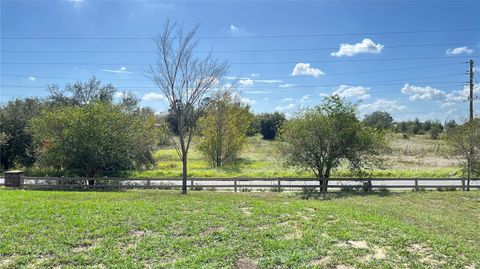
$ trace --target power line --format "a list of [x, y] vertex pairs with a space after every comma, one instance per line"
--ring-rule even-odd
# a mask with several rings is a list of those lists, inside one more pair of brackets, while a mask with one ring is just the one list
[[[336, 60], [312, 61], [306, 61], [312, 63], [336, 63], [359, 62], [370, 62], [393, 61], [399, 61], [422, 60], [447, 59], [465, 58], [469, 57], [472, 58], [476, 58], [480, 57], [478, 54], [473, 56], [448, 56], [426, 57], [413, 57], [397, 58], [363, 59], [358, 59]], [[81, 62], [1, 62], [0, 64], [5, 65], [95, 65], [115, 65], [117, 66], [134, 65], [148, 66], [152, 64], [150, 63], [103, 63]], [[234, 62], [228, 63], [234, 65], [253, 65], [288, 64], [296, 64], [303, 61], [280, 61], [276, 62]]]
[[[157, 52], [154, 50], [34, 50], [28, 50], [24, 49], [18, 50], [11, 50], [5, 49], [0, 51], [4, 53], [60, 53], [83, 54], [116, 54], [120, 53], [133, 54], [150, 54]], [[250, 53], [281, 52], [308, 51], [316, 51], [337, 50], [339, 47], [326, 47], [322, 48], [296, 48], [274, 49], [252, 49], [230, 50], [196, 50], [193, 52], [200, 53]], [[466, 42], [464, 43], [454, 43], [436, 44], [396, 45], [386, 46], [387, 49], [394, 48], [424, 47], [452, 46], [464, 45], [468, 45], [475, 44], [475, 42]]]
[[[72, 77], [45, 76], [32, 74], [28, 75], [16, 74], [0, 74], [1, 77], [12, 77], [27, 78], [31, 77], [49, 79], [79, 80], [82, 80], [86, 78]], [[250, 79], [254, 82], [258, 83], [262, 83], [262, 80], [285, 79], [286, 78], [302, 78], [299, 76], [289, 76], [267, 77], [256, 77], [228, 76], [228, 78], [241, 80], [245, 80]], [[457, 74], [449, 74], [430, 76], [426, 76], [410, 78], [401, 78], [389, 81], [410, 80], [416, 79], [437, 78], [463, 76], [464, 74], [459, 73]], [[111, 79], [103, 79], [109, 81], [130, 81], [149, 82], [153, 82], [148, 79], [140, 79], [118, 78], [113, 78]], [[357, 74], [354, 72], [349, 73], [346, 72], [342, 73], [327, 74], [330, 76], [335, 75], [340, 75]], [[383, 70], [378, 70], [370, 71], [374, 73], [388, 70], [382, 69]], [[276, 83], [286, 83], [283, 81], [279, 81]], [[406, 68], [409, 70], [414, 68]], [[425, 68], [423, 67], [416, 67], [419, 68]]]
[[[286, 88], [287, 89], [295, 89], [310, 88], [333, 87], [341, 85], [336, 83], [334, 84], [328, 84], [306, 85], [298, 85]], [[457, 85], [461, 85], [464, 83], [456, 81], [457, 82], [411, 82], [412, 84], [419, 85], [433, 84], [440, 85], [448, 86]], [[359, 84], [368, 86], [369, 85], [404, 85], [405, 82], [364, 82], [360, 83], [349, 83], [352, 84]], [[3, 85], [0, 85], [0, 87], [5, 88], [25, 88], [40, 89], [44, 89], [45, 86], [21, 85], [11, 84], [7, 84]], [[158, 86], [117, 86], [117, 88], [130, 89], [158, 89]], [[237, 87], [237, 89], [248, 90], [261, 89], [265, 89], [270, 87], [262, 86], [260, 87]], [[279, 88], [277, 84], [274, 88]]]
[[[260, 35], [238, 36], [210, 36], [198, 37], [198, 39], [257, 39], [280, 38], [306, 38], [321, 37], [344, 36], [373, 35], [393, 35], [414, 34], [437, 33], [462, 32], [473, 32], [480, 31], [480, 28], [468, 28], [466, 29], [444, 29], [422, 30], [398, 31], [372, 32], [361, 32], [339, 33], [328, 33], [306, 34], [295, 34], [273, 35]], [[153, 36], [149, 37], [143, 36], [139, 36], [135, 37], [131, 36], [62, 36], [41, 36], [33, 37], [21, 36], [13, 37], [1, 37], [2, 40], [152, 40]]]

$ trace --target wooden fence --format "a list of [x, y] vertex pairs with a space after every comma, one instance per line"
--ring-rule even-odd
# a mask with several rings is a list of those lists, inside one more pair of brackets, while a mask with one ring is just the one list
[[[95, 178], [95, 185], [88, 185], [88, 180], [92, 180], [92, 178], [69, 177], [23, 177], [23, 181], [22, 188], [49, 189], [62, 189], [73, 188], [96, 189], [113, 189], [117, 188], [124, 189], [133, 188], [156, 189], [176, 189], [181, 188], [182, 178], [162, 178], [154, 179], [132, 178]], [[317, 188], [322, 187], [317, 178], [188, 178], [188, 188], [192, 190], [203, 190], [208, 189], [212, 190], [257, 191], [265, 190], [270, 191], [289, 191], [300, 190], [306, 188]], [[328, 189], [362, 189], [366, 190], [379, 189], [411, 189], [415, 190], [444, 188], [466, 190], [468, 181], [464, 178], [368, 178], [330, 178], [328, 184]], [[472, 179], [470, 185], [470, 189], [480, 189], [480, 179]]]

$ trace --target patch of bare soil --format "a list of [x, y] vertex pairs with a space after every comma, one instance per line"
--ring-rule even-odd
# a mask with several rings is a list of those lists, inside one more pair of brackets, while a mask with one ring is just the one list
[[252, 215], [251, 208], [252, 207], [243, 207], [239, 209], [241, 210], [243, 214], [248, 216]]
[[334, 268], [337, 269], [354, 269], [356, 268], [351, 266], [345, 265], [338, 265]]
[[369, 249], [369, 247], [366, 241], [356, 241], [350, 240], [348, 241], [341, 241], [336, 244], [337, 246], [342, 247], [350, 247], [362, 249]]
[[418, 244], [412, 244], [412, 245], [408, 247], [408, 251], [412, 254], [418, 256], [418, 261], [426, 265], [433, 266], [437, 266], [442, 264], [445, 262], [436, 259], [433, 254], [432, 250], [428, 247], [424, 245]]
[[259, 268], [257, 262], [251, 259], [247, 258], [242, 258], [238, 259], [235, 265], [235, 268], [240, 269], [257, 269]]
[[208, 227], [207, 229], [200, 234], [200, 236], [204, 237], [212, 234], [217, 232], [221, 232], [225, 230], [225, 228], [223, 227]]
[[330, 264], [331, 260], [331, 258], [330, 256], [326, 256], [320, 259], [313, 260], [309, 263], [314, 266], [319, 266], [324, 267]]
[[374, 253], [373, 254], [369, 254], [365, 256], [360, 259], [363, 262], [368, 262], [373, 259], [380, 260], [385, 259], [386, 257], [387, 252], [385, 248], [379, 247], [374, 247], [373, 249]]
[[1, 256], [0, 259], [0, 267], [3, 268], [7, 268], [9, 264], [13, 262], [14, 258], [14, 256]]

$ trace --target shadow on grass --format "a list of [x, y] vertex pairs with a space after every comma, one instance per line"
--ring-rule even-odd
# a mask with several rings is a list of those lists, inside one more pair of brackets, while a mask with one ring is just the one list
[[296, 195], [301, 199], [305, 199], [306, 200], [310, 199], [319, 200], [331, 200], [347, 198], [354, 197], [370, 197], [368, 196], [385, 197], [392, 196], [401, 194], [401, 192], [392, 192], [387, 189], [366, 191], [358, 190], [345, 190], [326, 192], [321, 192], [315, 189], [305, 189], [300, 192]]

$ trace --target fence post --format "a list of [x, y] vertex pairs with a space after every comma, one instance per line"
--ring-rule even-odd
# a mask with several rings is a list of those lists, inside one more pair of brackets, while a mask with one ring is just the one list
[[192, 177], [191, 181], [191, 185], [190, 189], [193, 190], [194, 185], [194, 181]]
[[149, 187], [151, 183], [150, 180], [147, 180], [147, 186]]
[[465, 178], [463, 178], [461, 179], [462, 185], [462, 191], [465, 191]]
[[237, 180], [234, 180], [234, 192], [237, 192]]
[[14, 171], [10, 171], [4, 172], [4, 186], [7, 187], [22, 187], [22, 186], [24, 182], [23, 175], [23, 171], [15, 170]]
[[415, 191], [418, 192], [419, 191], [418, 180], [419, 179], [415, 179]]
[[281, 192], [281, 180], [278, 180], [277, 184], [278, 182], [278, 192]]

